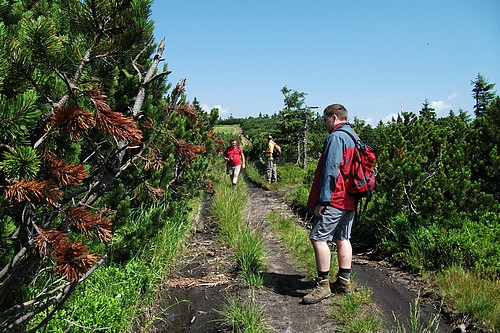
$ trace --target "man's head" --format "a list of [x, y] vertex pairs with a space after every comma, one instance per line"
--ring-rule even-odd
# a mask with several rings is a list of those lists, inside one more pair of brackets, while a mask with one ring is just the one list
[[348, 117], [348, 113], [346, 109], [343, 105], [339, 104], [334, 104], [327, 106], [324, 111], [325, 128], [326, 128], [329, 133], [334, 127], [336, 125], [343, 122], [346, 122]]
[[237, 140], [234, 139], [230, 141], [231, 146], [235, 147], [237, 144]]
[[272, 140], [273, 139], [272, 135], [268, 135], [268, 140]]

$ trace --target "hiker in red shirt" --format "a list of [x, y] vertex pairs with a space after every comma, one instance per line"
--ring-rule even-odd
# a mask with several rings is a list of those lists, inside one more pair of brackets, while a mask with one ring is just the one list
[[231, 177], [232, 186], [235, 188], [241, 168], [245, 169], [245, 157], [243, 151], [237, 144], [237, 140], [232, 139], [230, 143], [230, 146], [226, 148], [223, 155], [226, 162], [227, 170], [227, 174]]

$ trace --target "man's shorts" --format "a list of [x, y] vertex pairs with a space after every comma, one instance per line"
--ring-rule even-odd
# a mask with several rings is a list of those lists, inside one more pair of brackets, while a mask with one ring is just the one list
[[238, 176], [239, 174], [241, 169], [241, 165], [233, 166], [231, 166], [227, 165], [227, 174], [231, 176]]
[[312, 229], [310, 233], [310, 239], [318, 241], [347, 240], [349, 240], [351, 236], [351, 231], [354, 218], [354, 211], [348, 211], [329, 206], [325, 206], [322, 217], [315, 217], [312, 225]]

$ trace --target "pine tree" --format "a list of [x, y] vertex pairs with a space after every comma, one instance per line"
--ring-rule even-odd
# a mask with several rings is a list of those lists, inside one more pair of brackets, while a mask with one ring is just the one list
[[420, 117], [428, 120], [435, 119], [436, 117], [435, 109], [430, 107], [429, 101], [426, 98], [420, 111]]
[[473, 177], [476, 181], [481, 182], [484, 192], [492, 195], [497, 198], [500, 197], [500, 184], [498, 180], [500, 176], [500, 97], [496, 96], [489, 104], [481, 117], [476, 118], [473, 124], [474, 133], [473, 138], [475, 145], [472, 158], [475, 164], [472, 171]]
[[472, 94], [475, 100], [474, 111], [477, 118], [483, 115], [488, 107], [490, 102], [492, 101], [495, 96], [495, 92], [492, 91], [495, 85], [488, 83], [486, 79], [479, 73], [476, 79], [470, 83], [473, 85]]
[[305, 101], [306, 93], [294, 91], [285, 86], [281, 91], [284, 96], [284, 101], [285, 107], [279, 113], [280, 123], [279, 121], [280, 133], [285, 142], [295, 142], [294, 147], [289, 147], [292, 149], [285, 148], [286, 151], [295, 151], [297, 155], [293, 156], [291, 153], [289, 157], [296, 157], [296, 164], [300, 164], [304, 169], [307, 162], [307, 152], [308, 144], [307, 138], [310, 124], [314, 115], [310, 107], [305, 106]]
[[[182, 204], [204, 185], [204, 171], [207, 165], [205, 144], [213, 139], [211, 131], [214, 121], [206, 115], [200, 115], [185, 97], [183, 80], [169, 92], [171, 86], [165, 82], [170, 71], [159, 69], [164, 49], [163, 41], [154, 46], [152, 23], [149, 19], [151, 0], [99, 1], [72, 1], [13, 1], [11, 6], [1, 6], [0, 41], [0, 130], [0, 327], [21, 330], [36, 316], [35, 330], [43, 326], [81, 282], [104, 262], [107, 253], [92, 253], [96, 243], [110, 241], [112, 231], [127, 227], [124, 221], [131, 208], [161, 200], [170, 209], [186, 206]], [[24, 286], [29, 284], [37, 288], [37, 298], [31, 301]], [[44, 283], [42, 275], [50, 282], [51, 276], [40, 272], [53, 272], [61, 277], [56, 284]], [[120, 253], [124, 256], [133, 256], [134, 247], [127, 247]], [[151, 226], [150, 233], [162, 225]], [[147, 240], [148, 234], [136, 235]]]

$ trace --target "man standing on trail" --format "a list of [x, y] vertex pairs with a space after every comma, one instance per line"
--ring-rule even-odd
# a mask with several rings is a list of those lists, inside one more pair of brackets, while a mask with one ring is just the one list
[[227, 173], [230, 176], [232, 185], [235, 188], [241, 168], [245, 169], [245, 157], [242, 149], [237, 145], [237, 140], [233, 139], [230, 143], [230, 146], [225, 149], [223, 156], [226, 161]]
[[352, 247], [350, 241], [351, 231], [356, 203], [356, 199], [346, 191], [343, 176], [349, 173], [355, 148], [355, 143], [348, 134], [342, 131], [335, 131], [341, 126], [346, 130], [354, 132], [351, 126], [347, 121], [347, 110], [341, 104], [334, 104], [325, 108], [324, 113], [325, 127], [329, 134], [324, 144], [324, 148], [319, 161], [308, 200], [308, 206], [314, 209], [314, 219], [310, 237], [315, 253], [318, 275], [316, 288], [302, 299], [303, 304], [312, 304], [317, 303], [331, 295], [329, 276], [331, 253], [327, 242], [336, 241], [339, 269], [336, 280], [331, 287], [336, 293], [351, 293], [352, 289], [350, 281], [352, 258]]
[[277, 181], [276, 165], [276, 161], [273, 155], [276, 143], [273, 140], [273, 139], [272, 135], [268, 135], [268, 144], [267, 148], [265, 152], [266, 156], [266, 170], [267, 180], [269, 184]]

